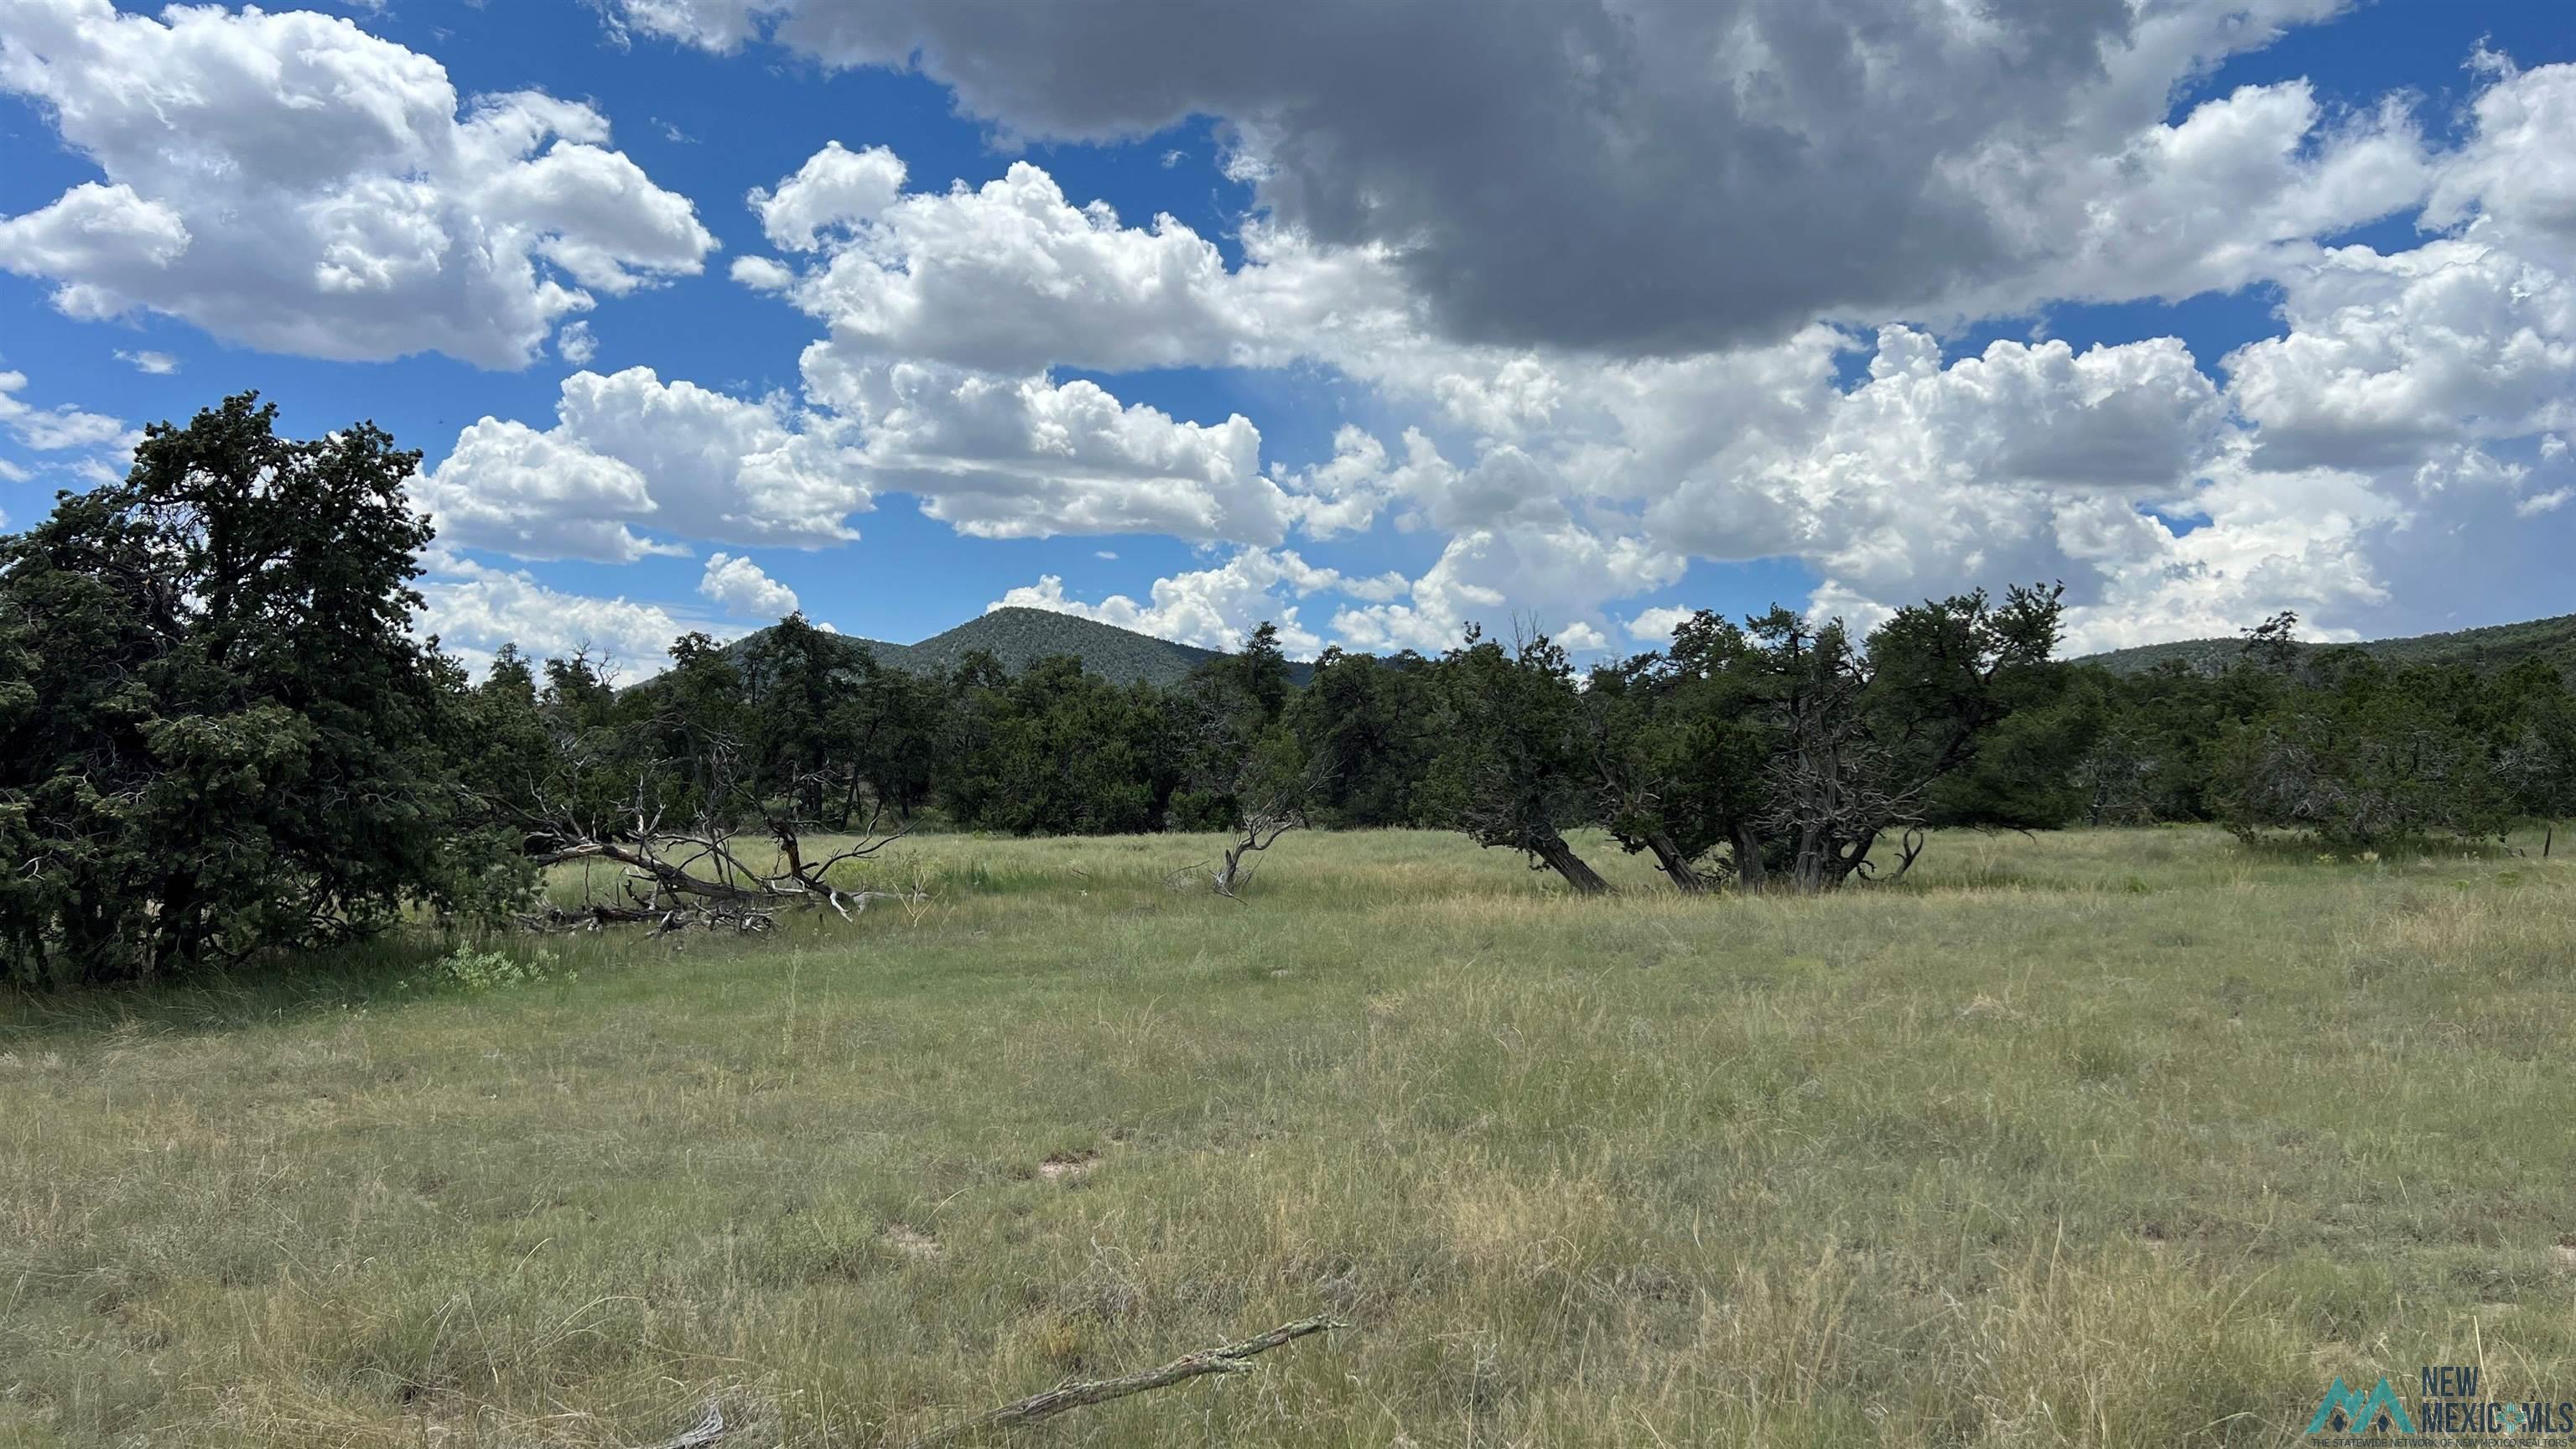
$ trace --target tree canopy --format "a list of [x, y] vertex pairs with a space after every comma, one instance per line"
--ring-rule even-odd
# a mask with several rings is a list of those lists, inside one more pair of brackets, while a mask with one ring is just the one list
[[126, 480], [60, 499], [50, 518], [0, 542], [0, 842], [12, 867], [0, 879], [0, 958], [19, 979], [96, 981], [151, 976], [280, 946], [310, 946], [381, 928], [411, 899], [451, 906], [496, 887], [504, 872], [483, 849], [456, 786], [450, 701], [462, 687], [461, 671], [409, 633], [417, 553], [430, 534], [401, 491], [419, 460], [369, 424], [308, 441], [278, 436], [274, 408], [243, 394], [181, 426], [149, 428]]

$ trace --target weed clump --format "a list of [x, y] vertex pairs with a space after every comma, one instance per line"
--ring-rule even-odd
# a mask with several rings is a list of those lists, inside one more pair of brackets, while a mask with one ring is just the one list
[[461, 990], [473, 994], [508, 988], [554, 982], [569, 983], [578, 980], [578, 972], [561, 969], [559, 958], [553, 951], [541, 949], [518, 956], [499, 949], [477, 950], [469, 943], [428, 964], [420, 974], [398, 982], [399, 989], [407, 991]]

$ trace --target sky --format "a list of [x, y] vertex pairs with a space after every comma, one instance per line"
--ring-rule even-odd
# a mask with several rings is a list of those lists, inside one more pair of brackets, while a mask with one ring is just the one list
[[1306, 0], [1300, 4], [1120, 0], [312, 0], [313, 9], [0, 1], [0, 530], [40, 519], [57, 493], [121, 476], [140, 429], [256, 388], [299, 436], [371, 418], [424, 457], [410, 497], [436, 521], [419, 627], [472, 664], [512, 640], [541, 655], [587, 646], [647, 675], [682, 631], [737, 636], [796, 609], [843, 632], [908, 643], [1008, 603], [1050, 608], [1216, 648], [1273, 619], [1293, 651], [1442, 649], [1469, 623], [1547, 631], [1585, 656], [1657, 648], [1690, 609], [1758, 613], [1776, 602], [1866, 625], [1914, 599], [2062, 581], [2070, 653], [2233, 632], [2286, 608], [2317, 638], [2388, 637], [2567, 613], [2576, 492], [2576, 0]]

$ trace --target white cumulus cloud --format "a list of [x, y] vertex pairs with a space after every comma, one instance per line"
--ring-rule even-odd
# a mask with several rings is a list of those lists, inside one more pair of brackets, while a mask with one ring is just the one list
[[719, 552], [709, 557], [697, 591], [724, 608], [728, 613], [739, 617], [772, 620], [783, 618], [796, 611], [799, 599], [793, 590], [771, 578], [751, 559]]
[[0, 219], [0, 268], [52, 282], [55, 306], [72, 317], [105, 318], [143, 309], [180, 317], [226, 339], [274, 351], [353, 361], [436, 350], [485, 367], [516, 368], [529, 362], [558, 318], [669, 276], [695, 274], [715, 243], [687, 199], [659, 187], [609, 142], [609, 123], [593, 108], [530, 91], [463, 100], [438, 62], [367, 33], [350, 19], [306, 12], [175, 5], [157, 17], [120, 12], [106, 0], [10, 0], [0, 11], [0, 89], [38, 101], [62, 138], [103, 172], [39, 209]]
[[1240, 414], [1213, 425], [1178, 420], [1153, 407], [1127, 404], [1088, 379], [1057, 383], [1043, 376], [1012, 377], [916, 363], [851, 366], [843, 355], [819, 343], [804, 356], [809, 396], [860, 427], [864, 457], [877, 487], [918, 494], [928, 514], [980, 538], [1150, 532], [1201, 542], [1279, 543], [1293, 516], [1292, 502], [1259, 468], [1260, 433]]
[[0, 371], [0, 426], [26, 448], [49, 452], [100, 447], [127, 438], [128, 430], [121, 420], [66, 404], [44, 409], [32, 406], [18, 396], [28, 385], [26, 374], [16, 371]]
[[[857, 539], [848, 517], [871, 506], [871, 494], [859, 454], [840, 443], [836, 424], [777, 399], [746, 401], [639, 367], [606, 376], [580, 371], [563, 381], [555, 426], [542, 430], [488, 416], [463, 430], [451, 455], [417, 486], [446, 543], [500, 550], [525, 558], [585, 558], [624, 562], [657, 552], [688, 552], [670, 539], [813, 548]], [[667, 536], [658, 542], [639, 528]]]
[[1400, 576], [1352, 579], [1335, 570], [1311, 564], [1294, 551], [1246, 548], [1215, 568], [1181, 573], [1154, 581], [1147, 602], [1115, 594], [1094, 605], [1066, 596], [1060, 576], [1044, 575], [1036, 585], [1014, 588], [987, 608], [1030, 607], [1070, 614], [1159, 637], [1213, 649], [1234, 650], [1262, 621], [1277, 624], [1282, 647], [1293, 656], [1311, 657], [1324, 642], [1300, 622], [1299, 600], [1318, 593], [1381, 598], [1397, 595], [1405, 586]]
[[550, 587], [525, 570], [504, 570], [442, 553], [430, 558], [430, 574], [417, 585], [425, 603], [414, 624], [420, 634], [437, 636], [443, 646], [476, 670], [487, 666], [493, 653], [510, 642], [539, 658], [563, 656], [587, 648], [593, 659], [613, 665], [617, 679], [627, 683], [659, 673], [668, 666], [668, 648], [678, 638], [692, 629], [727, 638], [745, 631], [686, 620], [659, 604], [578, 594]]

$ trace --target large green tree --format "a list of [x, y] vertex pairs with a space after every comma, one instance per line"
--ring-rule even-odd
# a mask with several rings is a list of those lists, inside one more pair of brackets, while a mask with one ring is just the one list
[[149, 428], [126, 480], [59, 500], [49, 519], [0, 542], [0, 830], [10, 865], [0, 888], [0, 963], [19, 980], [58, 982], [141, 978], [364, 934], [390, 923], [408, 902], [453, 905], [509, 884], [465, 822], [452, 749], [462, 671], [410, 635], [417, 553], [431, 533], [402, 492], [419, 459], [370, 424], [305, 441], [278, 435], [274, 408], [243, 394], [179, 426]]
[[947, 803], [960, 824], [1015, 834], [1106, 834], [1150, 831], [1163, 824], [1176, 782], [1170, 703], [1148, 683], [1120, 686], [1084, 671], [1078, 658], [1039, 659], [1017, 677], [1001, 678], [997, 667], [971, 657], [961, 669], [959, 748], [947, 787]]
[[2548, 813], [2550, 760], [2537, 773], [2524, 770], [2525, 750], [2546, 740], [2533, 725], [2546, 698], [2507, 700], [2511, 692], [2459, 666], [2390, 669], [2356, 650], [2329, 650], [2306, 662], [2312, 678], [2304, 687], [2285, 690], [2267, 712], [2232, 730], [2215, 754], [2219, 817], [2248, 841], [2274, 829], [2301, 833], [2338, 846], [2368, 847], [2435, 836], [2499, 837], [2516, 818]]
[[1907, 606], [1859, 642], [1836, 620], [1817, 625], [1781, 607], [1739, 626], [1704, 611], [1681, 625], [1671, 650], [1596, 670], [1582, 699], [1594, 820], [1630, 851], [1648, 851], [1676, 886], [1695, 891], [1730, 875], [1745, 888], [1830, 889], [1874, 869], [1873, 853], [1894, 840], [1899, 871], [1912, 861], [1926, 825], [2054, 826], [2077, 808], [2071, 768], [2090, 719], [2070, 701], [2064, 668], [2051, 663], [2061, 604], [2054, 588], [2014, 588], [1999, 602], [1980, 592]]
[[1461, 646], [1447, 652], [1436, 667], [1437, 731], [1442, 745], [1424, 787], [1434, 813], [1483, 847], [1518, 850], [1537, 868], [1553, 869], [1578, 893], [1607, 892], [1608, 883], [1572, 848], [1563, 833], [1592, 819], [1595, 804], [1593, 758], [1583, 705], [1566, 651], [1543, 634], [1525, 638], [1509, 649], [1471, 626]]
[[1736, 623], [1702, 610], [1678, 626], [1671, 649], [1596, 669], [1585, 695], [1599, 822], [1626, 850], [1652, 852], [1658, 867], [1677, 888], [1696, 893], [1732, 876], [1747, 889], [1766, 885], [1766, 856], [1759, 822], [1770, 806], [1767, 769], [1779, 739], [1777, 659]]
[[1318, 779], [1313, 808], [1320, 823], [1345, 828], [1418, 826], [1431, 823], [1422, 788], [1434, 751], [1432, 666], [1410, 650], [1389, 660], [1327, 648], [1315, 663], [1310, 683], [1291, 700], [1282, 719], [1308, 759], [1317, 762]]

